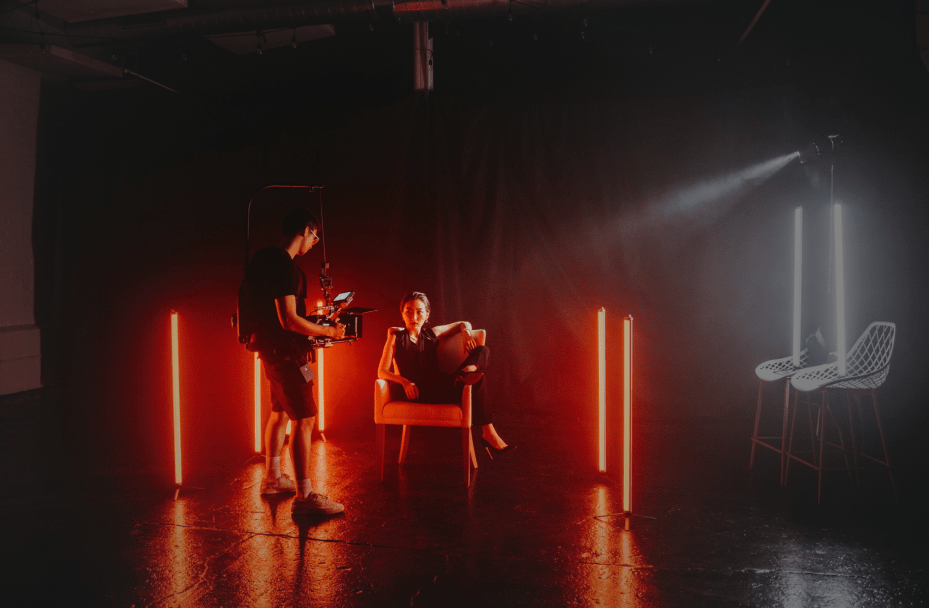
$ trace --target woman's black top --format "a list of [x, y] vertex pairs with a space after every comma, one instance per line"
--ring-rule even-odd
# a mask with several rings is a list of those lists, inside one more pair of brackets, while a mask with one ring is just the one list
[[395, 357], [399, 369], [400, 375], [416, 384], [434, 384], [442, 379], [444, 375], [440, 371], [437, 351], [438, 345], [438, 340], [432, 328], [423, 328], [420, 332], [419, 339], [414, 343], [410, 338], [409, 332], [405, 329], [395, 334], [397, 339]]

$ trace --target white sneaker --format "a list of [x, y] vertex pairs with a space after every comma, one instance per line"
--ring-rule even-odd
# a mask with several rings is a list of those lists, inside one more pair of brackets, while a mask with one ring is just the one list
[[339, 513], [344, 511], [344, 505], [331, 500], [326, 496], [315, 493], [311, 493], [306, 500], [295, 499], [292, 504], [292, 514], [297, 515], [326, 515]]
[[296, 492], [296, 487], [295, 483], [290, 477], [285, 474], [283, 474], [276, 479], [272, 480], [265, 478], [262, 483], [261, 490], [261, 495], [266, 495], [284, 493], [292, 493]]

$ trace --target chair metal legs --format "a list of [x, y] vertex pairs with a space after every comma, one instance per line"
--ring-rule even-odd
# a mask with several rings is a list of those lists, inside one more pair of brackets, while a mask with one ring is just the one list
[[[822, 391], [822, 402], [816, 417], [815, 430], [811, 411], [813, 404], [807, 395], [805, 400], [807, 407], [807, 412], [811, 443], [811, 460], [806, 460], [793, 453], [795, 423], [799, 406], [799, 391], [797, 397], [791, 423], [790, 437], [786, 455], [788, 460], [785, 470], [784, 480], [785, 484], [789, 473], [790, 461], [794, 460], [817, 471], [817, 505], [821, 502], [822, 475], [824, 467], [824, 449], [826, 445], [837, 449], [842, 452], [850, 483], [854, 483], [852, 479], [843, 433], [832, 411], [826, 391]], [[837, 443], [826, 438], [826, 426], [827, 414], [839, 438]]]
[[[817, 489], [817, 504], [820, 504], [824, 450], [825, 445], [841, 450], [843, 456], [850, 483], [860, 486], [859, 456], [875, 462], [887, 469], [895, 501], [899, 502], [878, 407], [875, 388], [867, 390], [871, 397], [883, 455], [883, 459], [867, 454], [858, 446], [863, 434], [863, 408], [859, 395], [862, 390], [846, 389], [833, 389], [846, 391], [846, 406], [848, 413], [850, 444], [853, 458], [850, 464], [842, 430], [832, 410], [827, 392], [823, 390], [823, 401], [816, 418], [815, 429], [811, 413], [812, 405], [808, 395], [806, 399], [811, 436], [812, 461], [805, 460], [794, 453], [794, 432], [799, 404], [799, 394], [792, 416], [790, 434], [786, 455], [787, 463], [784, 474], [785, 484], [789, 471], [790, 461], [794, 460], [812, 468], [818, 472]], [[825, 438], [827, 414], [838, 435], [838, 443]], [[858, 405], [861, 430], [856, 434], [850, 394]], [[856, 477], [853, 480], [851, 470], [853, 465]]]
[[[780, 473], [780, 481], [783, 486], [786, 482], [786, 466], [787, 462], [786, 453], [788, 411], [790, 396], [790, 378], [786, 377], [784, 381], [784, 398], [782, 412], [782, 432], [780, 436], [759, 436], [759, 430], [765, 380], [759, 380], [758, 397], [752, 442], [752, 447], [750, 461], [750, 469], [753, 468], [756, 451], [756, 447], [760, 445], [781, 454]], [[779, 440], [780, 447], [777, 447], [777, 440]]]
[[[860, 479], [858, 476], [858, 459], [859, 453], [862, 458], [866, 458], [879, 464], [887, 469], [895, 501], [898, 505], [899, 503], [884, 434], [876, 396], [876, 389], [870, 389], [869, 392], [872, 399], [872, 402], [883, 453], [883, 460], [865, 453], [857, 447], [854, 434], [852, 436], [852, 447], [856, 472], [856, 477], [860, 486]], [[864, 432], [863, 427], [863, 408], [858, 391], [853, 393], [859, 409], [859, 416], [862, 426], [861, 434], [863, 439]], [[852, 422], [851, 404], [847, 394], [846, 402], [848, 407], [850, 425], [852, 425], [852, 433], [854, 433], [854, 426]]]

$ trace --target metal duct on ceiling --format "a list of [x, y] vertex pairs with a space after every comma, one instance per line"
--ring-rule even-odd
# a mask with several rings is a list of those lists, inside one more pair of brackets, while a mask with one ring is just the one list
[[[326, 1], [247, 9], [235, 9], [187, 14], [177, 11], [168, 14], [160, 13], [151, 14], [148, 22], [141, 15], [130, 19], [65, 24], [65, 33], [74, 37], [71, 42], [77, 47], [105, 43], [111, 40], [121, 40], [175, 36], [179, 34], [210, 35], [278, 29], [289, 29], [309, 25], [332, 24], [347, 21], [391, 21], [398, 22], [449, 21], [519, 14], [541, 14], [582, 8], [586, 11], [647, 4], [674, 3], [681, 4], [683, 0], [521, 0], [515, 3], [508, 0], [330, 0]], [[689, 0], [693, 2], [707, 2], [711, 0]]]

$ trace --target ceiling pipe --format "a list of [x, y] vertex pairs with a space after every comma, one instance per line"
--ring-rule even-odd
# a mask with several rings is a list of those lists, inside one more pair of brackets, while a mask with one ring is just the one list
[[[139, 16], [129, 19], [112, 19], [71, 24], [65, 24], [64, 30], [74, 46], [94, 46], [113, 41], [174, 36], [188, 34], [205, 36], [277, 29], [291, 29], [302, 26], [328, 24], [350, 21], [373, 22], [381, 21], [400, 22], [451, 21], [499, 16], [503, 17], [510, 13], [539, 15], [582, 8], [586, 11], [650, 4], [683, 4], [686, 0], [520, 0], [516, 2], [509, 0], [328, 0], [321, 2], [307, 2], [288, 5], [192, 13], [177, 11], [150, 14], [151, 21], [142, 21]], [[713, 0], [689, 0], [693, 3]]]

